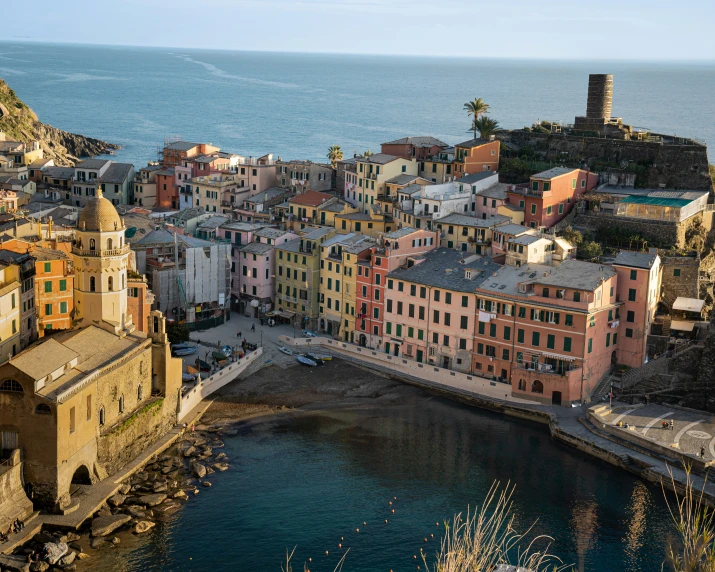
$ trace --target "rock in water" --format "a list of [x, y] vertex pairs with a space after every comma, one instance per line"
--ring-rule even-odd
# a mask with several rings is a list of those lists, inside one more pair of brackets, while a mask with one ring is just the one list
[[133, 517], [137, 518], [142, 519], [146, 517], [146, 512], [144, 509], [137, 506], [130, 506], [125, 509], [125, 513]]
[[152, 494], [143, 496], [139, 499], [141, 503], [147, 506], [152, 507], [158, 505], [166, 499], [167, 495], [163, 493], [158, 493], [156, 494]]
[[92, 527], [91, 533], [93, 537], [100, 537], [108, 535], [118, 528], [130, 521], [131, 517], [125, 514], [115, 514], [117, 515], [104, 516], [93, 519], [91, 527]]
[[54, 565], [68, 552], [69, 548], [67, 544], [63, 543], [46, 543], [43, 547], [47, 554], [47, 558], [46, 559], [49, 564]]
[[135, 525], [134, 530], [134, 534], [141, 534], [147, 532], [155, 526], [155, 523], [150, 521], [145, 520], [141, 520]]
[[218, 463], [216, 463], [212, 465], [213, 468], [218, 471], [226, 471], [229, 467], [228, 463], [222, 462]]
[[186, 500], [188, 497], [184, 490], [180, 490], [175, 493], [174, 493], [172, 497], [173, 499], [182, 500]]
[[212, 486], [211, 482], [207, 481], [203, 481], [202, 485], [205, 487], [210, 487]]
[[191, 471], [193, 475], [197, 478], [203, 478], [206, 474], [206, 467], [202, 464], [194, 461], [191, 465]]
[[74, 552], [69, 552], [59, 560], [58, 565], [63, 568], [71, 565], [74, 561], [76, 557], [76, 553]]

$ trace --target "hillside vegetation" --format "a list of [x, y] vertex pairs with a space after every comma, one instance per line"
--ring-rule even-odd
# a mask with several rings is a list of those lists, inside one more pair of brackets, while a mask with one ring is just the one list
[[89, 157], [104, 154], [111, 149], [118, 149], [118, 146], [96, 139], [67, 132], [43, 123], [39, 121], [37, 115], [24, 103], [17, 96], [4, 80], [0, 79], [0, 131], [3, 131], [7, 140], [27, 142], [38, 140], [44, 151], [45, 157], [54, 159], [55, 164], [59, 166], [70, 166], [75, 164], [83, 157]]

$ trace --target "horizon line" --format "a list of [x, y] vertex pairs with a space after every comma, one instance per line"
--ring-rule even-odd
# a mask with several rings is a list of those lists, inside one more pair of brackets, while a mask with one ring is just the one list
[[0, 43], [33, 44], [119, 48], [190, 50], [206, 52], [226, 52], [304, 55], [355, 56], [451, 59], [495, 60], [510, 61], [541, 61], [564, 62], [603, 62], [626, 63], [680, 63], [703, 64], [715, 64], [715, 59], [682, 59], [678, 58], [668, 59], [626, 58], [600, 58], [593, 57], [573, 58], [565, 57], [561, 58], [546, 56], [533, 57], [527, 56], [489, 56], [467, 55], [415, 54], [358, 52], [295, 51], [241, 48], [201, 48], [184, 46], [127, 44], [117, 43], [81, 42], [57, 40], [52, 41], [29, 38], [6, 39], [0, 38]]

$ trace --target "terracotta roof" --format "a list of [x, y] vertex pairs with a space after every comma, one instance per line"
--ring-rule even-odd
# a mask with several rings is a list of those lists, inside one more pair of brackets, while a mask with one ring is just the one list
[[290, 199], [290, 203], [308, 206], [318, 206], [324, 202], [332, 198], [332, 196], [324, 193], [309, 190]]

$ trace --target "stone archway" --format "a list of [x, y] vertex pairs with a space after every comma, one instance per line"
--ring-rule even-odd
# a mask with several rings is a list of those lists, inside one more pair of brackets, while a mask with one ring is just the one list
[[91, 485], [92, 481], [90, 471], [86, 465], [80, 465], [75, 471], [72, 477], [71, 484], [76, 485]]
[[535, 393], [539, 394], [543, 394], [544, 390], [544, 388], [543, 383], [539, 380], [534, 380], [532, 384], [532, 392]]

